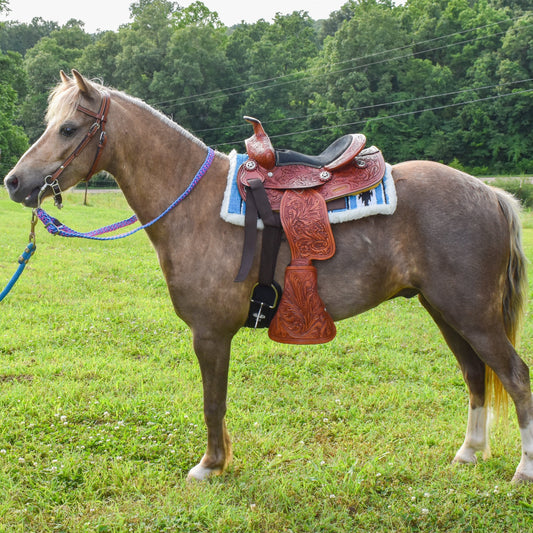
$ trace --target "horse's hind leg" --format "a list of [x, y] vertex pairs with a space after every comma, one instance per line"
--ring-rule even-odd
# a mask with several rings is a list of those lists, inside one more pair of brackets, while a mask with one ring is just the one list
[[533, 403], [531, 393], [529, 370], [527, 366], [518, 355], [504, 331], [496, 328], [487, 328], [486, 332], [475, 331], [469, 338], [469, 342], [483, 361], [494, 371], [515, 404], [516, 411], [522, 439], [522, 458], [512, 481], [533, 481]]
[[476, 452], [482, 452], [485, 459], [490, 455], [489, 440], [488, 441], [489, 428], [488, 411], [485, 405], [485, 365], [479, 358], [470, 345], [443, 319], [442, 315], [427, 302], [421, 295], [420, 299], [421, 302], [437, 324], [447, 343], [459, 363], [464, 378], [469, 390], [469, 404], [467, 428], [464, 443], [458, 451], [453, 462], [460, 463], [477, 463]]
[[[531, 394], [529, 371], [527, 366], [518, 355], [508, 338], [503, 326], [503, 321], [498, 315], [490, 316], [490, 311], [483, 316], [473, 312], [467, 317], [463, 309], [462, 318], [461, 336], [483, 363], [492, 369], [515, 404], [522, 440], [522, 457], [512, 481], [533, 481], [533, 400]], [[432, 316], [441, 319], [440, 327], [447, 322], [449, 330], [459, 330], [459, 325], [455, 324], [450, 317], [459, 316], [457, 312], [447, 314], [444, 319], [444, 314], [434, 310], [434, 306], [425, 302], [426, 307], [433, 308]], [[480, 422], [482, 412], [472, 408], [472, 431], [475, 432], [475, 425]], [[470, 388], [473, 381], [471, 376], [466, 378]], [[474, 379], [481, 388], [481, 378]]]

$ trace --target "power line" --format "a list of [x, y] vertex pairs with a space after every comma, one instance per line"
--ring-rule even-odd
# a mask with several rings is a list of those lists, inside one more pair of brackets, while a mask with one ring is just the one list
[[[533, 93], [533, 89], [523, 89], [525, 90], [516, 91], [503, 94], [474, 99], [462, 102], [458, 102], [440, 106], [436, 106], [419, 110], [408, 111], [391, 115], [374, 117], [357, 121], [315, 128], [288, 133], [269, 136], [271, 139], [298, 135], [306, 133], [310, 133], [363, 124], [375, 121], [380, 121], [433, 111], [462, 106], [473, 103], [503, 98], [515, 95]], [[242, 140], [231, 141], [213, 145], [214, 148], [221, 146], [226, 146], [242, 144]]]
[[[397, 100], [390, 102], [368, 105], [353, 108], [339, 109], [333, 111], [314, 113], [310, 115], [303, 115], [295, 117], [288, 117], [280, 119], [266, 121], [265, 124], [273, 124], [320, 117], [342, 113], [374, 109], [382, 107], [415, 102], [430, 99], [457, 95], [469, 92], [485, 90], [533, 81], [533, 78], [485, 86], [475, 87], [444, 93], [429, 95], [407, 99]], [[248, 126], [244, 123], [239, 125], [217, 127], [198, 130], [193, 131], [196, 134], [224, 130], [235, 129]]]

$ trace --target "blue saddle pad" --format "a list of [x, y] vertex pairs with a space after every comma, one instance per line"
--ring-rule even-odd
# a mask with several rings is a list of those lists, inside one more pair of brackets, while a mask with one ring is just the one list
[[[378, 214], [388, 215], [395, 212], [397, 201], [396, 193], [390, 165], [386, 164], [385, 174], [379, 185], [369, 191], [344, 198], [345, 204], [344, 208], [328, 211], [330, 223], [340, 223]], [[238, 154], [234, 151], [229, 154], [230, 162], [226, 188], [220, 214], [223, 220], [236, 225], [244, 226], [246, 206], [240, 195], [237, 185], [237, 173], [239, 168], [248, 158], [247, 154]], [[258, 219], [258, 227], [262, 229], [262, 221]]]

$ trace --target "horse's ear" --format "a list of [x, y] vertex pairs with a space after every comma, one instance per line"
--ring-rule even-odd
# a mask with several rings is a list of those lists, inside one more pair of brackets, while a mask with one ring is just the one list
[[84, 78], [77, 70], [73, 69], [72, 70], [72, 74], [76, 82], [81, 93], [88, 95], [90, 91], [89, 87]]
[[70, 78], [67, 76], [63, 70], [60, 70], [60, 75], [62, 82], [66, 84], [70, 82]]

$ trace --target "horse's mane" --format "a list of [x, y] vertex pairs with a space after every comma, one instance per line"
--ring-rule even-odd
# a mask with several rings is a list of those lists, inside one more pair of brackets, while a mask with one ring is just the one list
[[[76, 111], [77, 107], [81, 100], [82, 95], [76, 81], [73, 79], [68, 82], [61, 82], [53, 89], [49, 96], [48, 103], [48, 108], [45, 119], [47, 124], [64, 122], [70, 118]], [[106, 93], [122, 98], [146, 110], [170, 127], [174, 129], [187, 138], [199, 145], [205, 147], [205, 144], [188, 131], [159, 111], [155, 109], [142, 100], [131, 96], [119, 91], [108, 88], [96, 81], [90, 81], [85, 78], [85, 83], [92, 89], [102, 96]]]

